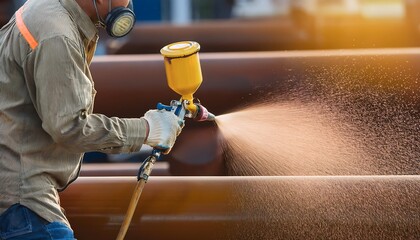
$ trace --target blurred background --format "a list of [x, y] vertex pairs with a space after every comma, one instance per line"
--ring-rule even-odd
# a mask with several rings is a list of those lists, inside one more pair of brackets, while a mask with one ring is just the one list
[[[285, 50], [319, 49], [356, 48], [410, 47], [419, 46], [419, 28], [420, 18], [418, 13], [420, 2], [416, 0], [212, 0], [135, 0], [135, 10], [138, 17], [138, 27], [125, 42], [118, 41], [108, 42], [98, 54], [123, 54], [156, 53], [162, 45], [184, 38], [192, 39], [203, 44], [203, 52], [238, 51], [262, 51]], [[131, 43], [135, 39], [136, 43]]]
[[[205, 47], [202, 51], [228, 50], [233, 51], [310, 49], [351, 48], [408, 47], [418, 46], [420, 16], [417, 12], [420, 5], [420, 1], [416, 0], [159, 0], [134, 0], [134, 6], [137, 19], [137, 29], [127, 38], [123, 40], [108, 41], [103, 35], [97, 54], [142, 53], [156, 53], [162, 45], [180, 37], [184, 37], [198, 41]], [[0, 25], [4, 25], [24, 0], [0, 0]], [[225, 34], [232, 34], [235, 40], [227, 39]], [[167, 26], [177, 27], [168, 31]], [[137, 43], [130, 43], [134, 38]], [[236, 44], [226, 45], [231, 42]]]

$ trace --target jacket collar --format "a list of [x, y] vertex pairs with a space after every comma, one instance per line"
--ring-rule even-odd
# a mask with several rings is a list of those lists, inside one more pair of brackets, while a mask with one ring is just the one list
[[89, 41], [96, 41], [97, 39], [98, 34], [98, 30], [95, 25], [89, 17], [84, 11], [77, 3], [75, 0], [60, 0], [60, 1], [62, 5], [69, 13], [77, 25], [79, 29], [83, 34]]

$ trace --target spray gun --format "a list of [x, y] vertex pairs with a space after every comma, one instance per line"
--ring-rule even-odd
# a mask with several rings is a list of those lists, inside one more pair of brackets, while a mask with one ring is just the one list
[[[173, 91], [181, 95], [181, 99], [177, 104], [182, 105], [186, 112], [185, 116], [199, 121], [214, 120], [214, 115], [208, 112], [206, 108], [199, 103], [194, 103], [194, 99], [193, 95], [198, 89], [202, 82], [201, 68], [198, 55], [198, 51], [200, 50], [200, 45], [196, 42], [187, 41], [183, 42], [178, 42], [168, 45], [161, 49], [161, 53], [164, 57], [165, 67], [168, 85]], [[177, 112], [174, 113], [178, 116], [181, 117]]]
[[[170, 44], [161, 49], [161, 53], [164, 57], [164, 59], [167, 81], [170, 88], [181, 96], [181, 100], [172, 100], [168, 106], [161, 103], [157, 103], [157, 109], [173, 112], [181, 121], [186, 117], [198, 121], [215, 121], [215, 116], [199, 103], [194, 102], [193, 94], [197, 91], [202, 82], [201, 68], [198, 56], [198, 51], [200, 50], [200, 46], [197, 42], [187, 41]], [[138, 202], [145, 184], [150, 176], [154, 163], [158, 160], [162, 153], [161, 149], [154, 148], [152, 152], [143, 162], [139, 169], [137, 177], [137, 185], [130, 201], [128, 209], [123, 223], [116, 240], [123, 240], [127, 231]]]

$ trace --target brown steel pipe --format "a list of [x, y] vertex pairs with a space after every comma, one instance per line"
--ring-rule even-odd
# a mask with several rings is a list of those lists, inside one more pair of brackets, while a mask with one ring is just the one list
[[245, 20], [228, 20], [204, 21], [187, 25], [155, 24], [140, 23], [136, 25], [132, 32], [123, 39], [111, 39], [107, 41], [107, 54], [135, 54], [156, 53], [164, 46], [169, 43], [184, 40], [191, 40], [199, 42], [202, 46], [200, 52], [253, 51], [275, 50], [294, 49], [302, 49], [309, 48], [309, 37], [308, 33], [295, 24], [292, 19], [286, 18], [277, 18], [273, 19]]
[[241, 19], [203, 21], [181, 26], [161, 23], [157, 24], [138, 23], [131, 33], [124, 39], [114, 39], [107, 41], [107, 54], [148, 54], [158, 52], [161, 47], [169, 43], [184, 40], [193, 40], [202, 44], [202, 52], [222, 52], [255, 51], [299, 50], [308, 49], [341, 49], [405, 47], [414, 47], [419, 46], [419, 34], [416, 23], [408, 18], [366, 18], [359, 16], [314, 16], [307, 14], [295, 12], [289, 16], [281, 17], [257, 19]]
[[1, 1], [0, 2], [0, 28], [4, 26], [10, 19], [13, 15], [15, 8], [14, 4], [12, 0], [3, 0]]
[[[137, 162], [138, 163], [132, 162], [110, 163], [91, 163], [83, 164], [81, 168], [80, 176], [137, 176], [141, 163], [141, 161]], [[169, 171], [169, 162], [158, 162], [154, 164], [152, 175], [155, 176], [167, 176], [171, 175]]]
[[[144, 190], [125, 239], [259, 239], [416, 239], [420, 236], [420, 176], [323, 176], [289, 177], [151, 177]], [[136, 181], [134, 177], [81, 177], [61, 194], [61, 201], [78, 239], [115, 239], [123, 218]]]

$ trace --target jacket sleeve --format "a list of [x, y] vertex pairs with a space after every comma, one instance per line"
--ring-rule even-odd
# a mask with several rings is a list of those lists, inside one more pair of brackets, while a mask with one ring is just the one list
[[52, 138], [55, 143], [62, 145], [70, 151], [75, 152], [100, 151], [114, 153], [138, 151], [145, 140], [147, 121], [143, 118], [128, 118], [108, 117], [104, 115], [92, 113], [95, 92], [92, 81], [86, 74], [90, 72], [83, 56], [82, 51], [78, 45], [67, 38], [59, 36], [42, 41], [35, 51], [30, 54], [27, 64], [33, 64], [29, 69], [33, 68], [33, 73], [31, 73], [36, 90], [34, 104], [42, 123], [42, 127]]

